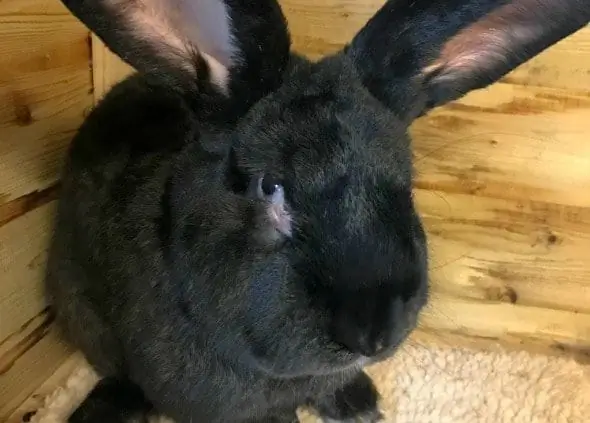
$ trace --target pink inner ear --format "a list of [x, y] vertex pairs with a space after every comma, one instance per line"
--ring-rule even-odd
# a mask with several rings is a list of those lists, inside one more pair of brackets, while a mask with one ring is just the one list
[[506, 60], [508, 54], [512, 49], [522, 45], [542, 35], [542, 29], [535, 21], [534, 17], [536, 10], [522, 8], [523, 4], [530, 3], [526, 0], [519, 5], [510, 4], [502, 6], [481, 20], [467, 27], [445, 44], [436, 62], [423, 70], [427, 73], [437, 69], [442, 68], [441, 74], [437, 76], [437, 80], [442, 81], [459, 77], [465, 73], [472, 73], [479, 69], [490, 68]]
[[[177, 0], [182, 6], [183, 14], [194, 18], [187, 24], [187, 34], [189, 38], [195, 41], [201, 51], [213, 57], [222, 65], [227, 68], [231, 67], [232, 63], [237, 57], [237, 53], [234, 41], [230, 30], [231, 20], [226, 5], [222, 1], [204, 0]], [[156, 0], [165, 2], [167, 0]]]
[[200, 54], [210, 66], [212, 82], [224, 90], [227, 88], [229, 69], [238, 58], [238, 52], [231, 33], [229, 13], [224, 2], [220, 0], [105, 0], [110, 8], [126, 18], [133, 32], [140, 38], [149, 42], [164, 56], [172, 60], [185, 70], [196, 75], [194, 53]]

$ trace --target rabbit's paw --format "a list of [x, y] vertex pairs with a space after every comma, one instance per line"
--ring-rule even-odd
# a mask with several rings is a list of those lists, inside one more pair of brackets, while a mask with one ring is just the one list
[[294, 415], [282, 415], [276, 416], [274, 415], [265, 417], [259, 420], [253, 421], [250, 423], [299, 423], [299, 420], [296, 414], [292, 414]]
[[321, 418], [323, 423], [377, 423], [383, 421], [383, 416], [379, 410], [373, 410], [368, 412], [360, 414], [352, 418], [342, 419], [338, 419], [338, 420], [330, 418], [325, 417]]
[[383, 417], [378, 407], [379, 395], [372, 381], [364, 372], [360, 372], [356, 378], [343, 388], [337, 391], [332, 395], [319, 399], [316, 405], [316, 408], [320, 415], [324, 423], [351, 423], [355, 422], [370, 423], [374, 423], [382, 421]]

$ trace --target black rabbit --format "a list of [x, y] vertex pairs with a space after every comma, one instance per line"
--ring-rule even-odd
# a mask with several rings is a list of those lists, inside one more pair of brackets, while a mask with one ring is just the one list
[[87, 118], [72, 143], [65, 169], [46, 281], [48, 295], [66, 337], [81, 350], [103, 378], [72, 416], [70, 422], [122, 422], [157, 411], [179, 422], [293, 422], [298, 406], [313, 406], [326, 421], [379, 420], [378, 393], [362, 367], [391, 356], [412, 329], [427, 298], [427, 252], [425, 235], [412, 201], [412, 167], [408, 127], [419, 115], [492, 83], [517, 66], [588, 23], [590, 14], [589, 0], [400, 0], [387, 2], [343, 50], [315, 63], [290, 52], [290, 37], [283, 14], [276, 0], [62, 0], [69, 10], [139, 72], [115, 86]]

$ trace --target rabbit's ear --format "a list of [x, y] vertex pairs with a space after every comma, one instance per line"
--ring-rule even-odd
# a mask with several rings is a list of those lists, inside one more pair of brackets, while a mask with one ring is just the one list
[[352, 57], [368, 88], [388, 106], [402, 111], [413, 105], [416, 114], [459, 98], [472, 90], [482, 88], [496, 81], [518, 66], [552, 45], [586, 25], [590, 20], [590, 0], [392, 0], [387, 2], [359, 32], [346, 49], [346, 53]]
[[289, 57], [290, 39], [284, 16], [276, 0], [62, 0], [68, 9], [93, 32], [116, 54], [138, 71], [154, 75], [161, 80], [186, 90], [196, 89], [200, 83], [210, 84], [220, 92], [230, 94], [236, 85], [252, 84], [252, 90], [269, 89], [278, 81]]

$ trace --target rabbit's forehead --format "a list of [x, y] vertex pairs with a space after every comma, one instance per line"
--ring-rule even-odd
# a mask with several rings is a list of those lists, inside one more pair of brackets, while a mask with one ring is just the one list
[[329, 124], [322, 127], [308, 127], [301, 133], [282, 134], [276, 126], [271, 125], [270, 129], [261, 134], [253, 143], [245, 143], [245, 149], [240, 152], [240, 159], [249, 174], [273, 174], [284, 180], [289, 190], [288, 194], [294, 194], [293, 190], [312, 192], [321, 192], [329, 185], [334, 187], [345, 186], [350, 189], [342, 192], [335, 188], [332, 196], [361, 198], [364, 190], [375, 183], [375, 176], [380, 175], [395, 186], [409, 186], [411, 179], [411, 159], [407, 148], [401, 147], [408, 142], [403, 136], [385, 131], [377, 133], [360, 129], [357, 133], [353, 133], [336, 125]]
[[[287, 198], [293, 207], [310, 198], [332, 190], [330, 194], [350, 203], [354, 197], [360, 205], [365, 189], [375, 183], [375, 175], [379, 175], [395, 186], [411, 186], [411, 160], [406, 124], [371, 95], [358, 80], [338, 68], [333, 71], [340, 79], [313, 69], [290, 77], [281, 89], [259, 102], [242, 121], [238, 133], [237, 159], [242, 168], [248, 174], [274, 173], [284, 180]], [[346, 190], [338, 190], [343, 186], [347, 186]]]
[[300, 162], [305, 166], [316, 164], [327, 166], [331, 163], [337, 166], [350, 165], [352, 161], [357, 166], [369, 165], [371, 160], [377, 158], [381, 160], [389, 158], [398, 160], [402, 157], [407, 158], [407, 124], [369, 95], [366, 90], [353, 82], [344, 87], [339, 84], [325, 84], [319, 83], [307, 85], [297, 84], [290, 88], [286, 94], [279, 92], [259, 103], [243, 121], [238, 136], [242, 142], [242, 147], [252, 155], [285, 162]]

